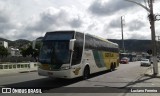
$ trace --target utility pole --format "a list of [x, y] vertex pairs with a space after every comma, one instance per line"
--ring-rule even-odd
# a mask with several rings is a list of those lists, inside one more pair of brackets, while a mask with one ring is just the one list
[[156, 36], [157, 38], [156, 44], [156, 48], [157, 56], [159, 55], [160, 50], [158, 48], [159, 46], [160, 36]]
[[157, 57], [156, 46], [156, 42], [155, 38], [156, 40], [155, 33], [155, 22], [153, 10], [153, 0], [150, 0], [149, 6], [150, 10], [149, 18], [150, 22], [151, 27], [150, 25], [151, 31], [152, 45], [152, 49], [153, 53], [152, 51], [153, 61], [153, 73], [154, 71], [153, 75], [157, 75], [158, 73], [158, 68]]
[[158, 73], [158, 66], [156, 52], [157, 54], [156, 50], [156, 46], [155, 33], [155, 17], [153, 11], [153, 0], [148, 0], [148, 2], [149, 8], [135, 1], [129, 0], [125, 0], [133, 3], [134, 3], [142, 7], [148, 11], [149, 12], [149, 16], [150, 26], [151, 32], [152, 46], [152, 53], [153, 67], [153, 75], [157, 75]]
[[[160, 36], [158, 36], [157, 46], [158, 48], [159, 46]], [[160, 51], [157, 47], [157, 53], [159, 53], [157, 55], [159, 60]]]
[[123, 17], [121, 15], [121, 26], [122, 38], [122, 49], [125, 54], [124, 40], [123, 33]]

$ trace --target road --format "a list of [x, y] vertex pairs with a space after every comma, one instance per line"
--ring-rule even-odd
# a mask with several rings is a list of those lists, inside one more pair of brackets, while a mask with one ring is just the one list
[[[92, 87], [91, 89], [90, 90], [88, 89], [91, 93], [87, 95], [88, 96], [92, 95], [93, 96], [99, 92], [101, 90], [97, 87], [109, 88], [107, 89], [110, 90], [110, 93], [101, 93], [101, 95], [104, 95], [109, 94], [109, 96], [124, 96], [123, 93], [116, 93], [116, 90], [119, 88], [123, 88], [130, 87], [134, 86], [135, 84], [141, 82], [136, 80], [138, 80], [143, 77], [143, 75], [148, 68], [149, 67], [140, 67], [140, 62], [131, 62], [128, 64], [120, 64], [120, 65], [115, 71], [111, 72], [101, 72], [97, 74], [92, 75], [90, 79], [86, 80], [83, 80], [79, 78], [70, 80], [60, 79], [47, 78], [42, 76], [38, 76], [37, 72], [23, 73], [15, 74], [11, 76], [10, 75], [6, 76], [1, 76], [0, 79], [0, 87], [31, 87], [41, 88], [43, 89], [42, 91], [48, 95], [48, 93], [53, 96], [57, 96], [57, 94], [63, 96], [74, 96], [75, 94], [79, 96], [85, 94], [86, 91], [83, 90], [88, 88]], [[63, 89], [64, 90], [59, 92], [61, 93], [55, 93], [53, 94], [57, 88], [62, 88], [64, 87], [71, 87], [73, 88], [68, 91], [70, 91], [73, 89], [75, 91], [75, 93], [67, 93], [69, 94], [63, 93], [67, 90]], [[82, 93], [76, 93], [75, 89]], [[112, 87], [118, 88], [117, 89], [112, 89]], [[23, 94], [17, 94], [19, 95], [14, 95], [16, 96], [21, 95]], [[78, 87], [82, 88], [80, 89], [76, 88]], [[93, 88], [94, 91], [92, 93], [92, 89]], [[5, 96], [8, 96], [6, 93]], [[35, 94], [38, 95], [42, 95], [40, 94]], [[95, 89], [94, 88], [97, 88], [97, 90]], [[78, 90], [82, 90], [83, 91], [80, 91]]]

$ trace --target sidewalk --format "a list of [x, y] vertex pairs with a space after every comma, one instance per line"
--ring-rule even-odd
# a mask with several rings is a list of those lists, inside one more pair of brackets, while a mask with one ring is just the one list
[[148, 69], [145, 73], [144, 75], [147, 76], [160, 78], [160, 63], [158, 63], [158, 71], [159, 71], [157, 75], [155, 77], [153, 74], [153, 65], [150, 67]]
[[145, 73], [140, 76], [137, 80], [133, 82], [132, 87], [134, 89], [139, 90], [143, 90], [141, 91], [146, 90], [157, 90], [157, 92], [145, 92], [147, 91], [142, 92], [138, 93], [140, 92], [133, 92], [129, 91], [121, 96], [160, 96], [160, 64], [159, 62], [158, 67], [159, 75], [158, 73], [155, 77], [153, 74], [153, 65], [150, 66], [152, 67], [149, 67]]

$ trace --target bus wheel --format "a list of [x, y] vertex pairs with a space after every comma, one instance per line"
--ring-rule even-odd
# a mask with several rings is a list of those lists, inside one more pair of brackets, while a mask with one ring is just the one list
[[84, 80], [88, 79], [90, 74], [90, 70], [88, 66], [86, 66], [83, 73], [83, 78]]
[[114, 71], [116, 67], [116, 64], [114, 63], [112, 71], [113, 70]]
[[114, 65], [112, 63], [110, 67], [110, 72], [114, 71]]

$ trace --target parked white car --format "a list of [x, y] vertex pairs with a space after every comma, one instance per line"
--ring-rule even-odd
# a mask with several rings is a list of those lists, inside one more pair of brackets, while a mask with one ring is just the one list
[[151, 66], [151, 64], [149, 60], [150, 59], [143, 59], [140, 61], [140, 65], [143, 66]]

